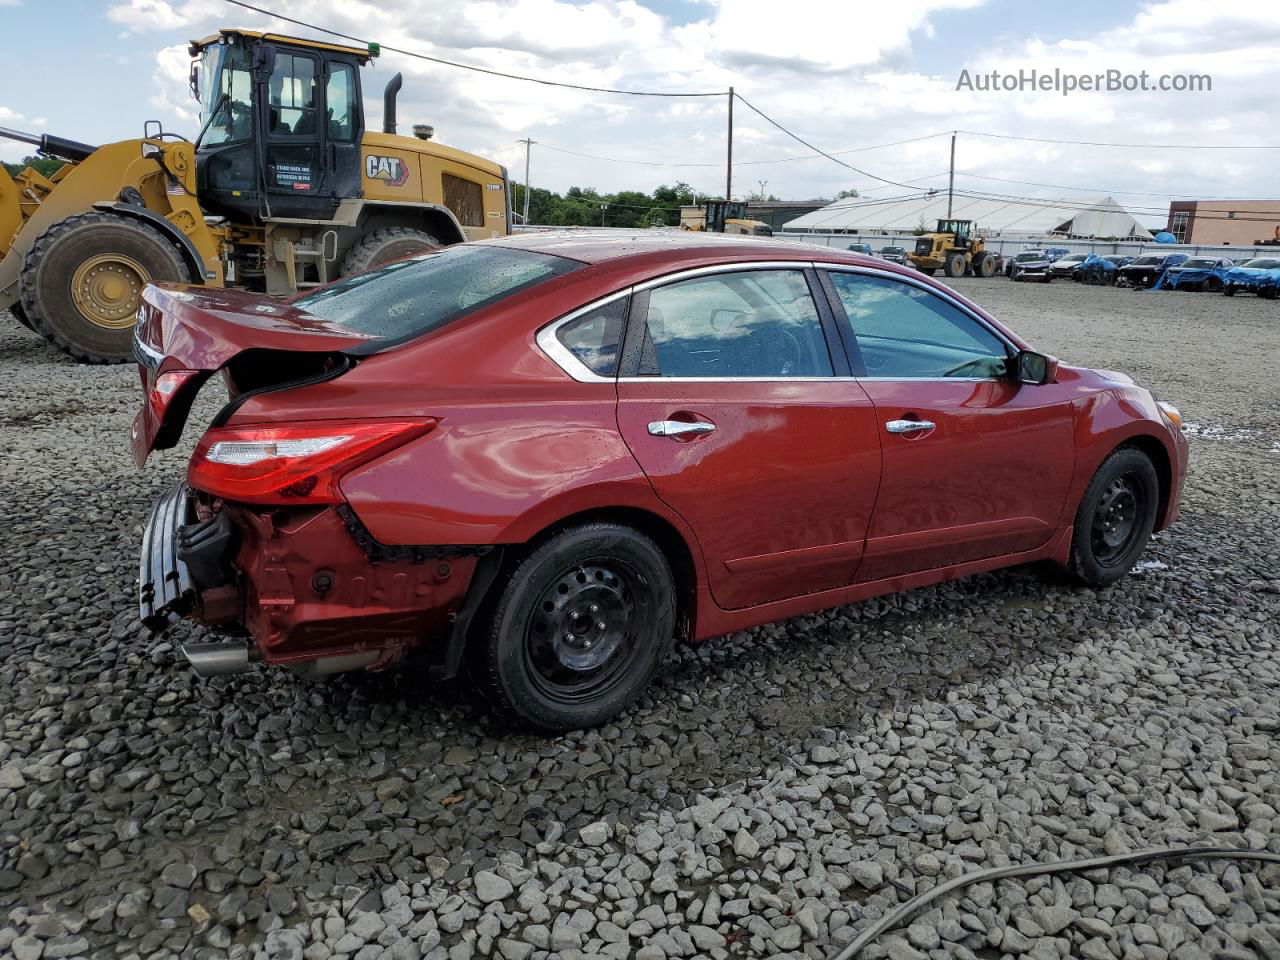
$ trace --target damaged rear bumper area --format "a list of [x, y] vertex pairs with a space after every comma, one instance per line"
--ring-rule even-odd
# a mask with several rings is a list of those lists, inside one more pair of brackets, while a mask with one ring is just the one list
[[219, 501], [211, 504], [181, 484], [157, 499], [143, 535], [139, 580], [139, 617], [156, 634], [187, 616], [230, 636], [226, 640], [183, 644], [182, 651], [200, 676], [240, 672], [258, 659], [310, 677], [357, 669], [380, 669], [398, 662], [411, 648], [430, 644], [439, 650], [445, 669], [455, 673], [459, 620], [481, 551], [462, 548], [389, 548], [373, 541], [353, 518], [332, 507], [261, 509]]
[[[239, 610], [239, 593], [225, 572], [226, 559], [235, 535], [225, 515], [201, 522], [196, 515], [193, 498], [185, 484], [176, 485], [155, 502], [143, 533], [139, 573], [139, 621], [156, 635], [206, 604], [222, 608], [223, 619]], [[224, 675], [244, 671], [255, 656], [250, 644], [241, 638], [215, 642], [182, 644], [181, 651], [200, 676]]]

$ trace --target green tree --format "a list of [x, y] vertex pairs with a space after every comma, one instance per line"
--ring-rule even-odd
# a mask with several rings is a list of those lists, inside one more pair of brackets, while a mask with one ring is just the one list
[[31, 155], [25, 157], [18, 163], [6, 163], [2, 164], [11, 176], [16, 176], [23, 168], [30, 166], [45, 177], [49, 177], [63, 166], [64, 161], [56, 158]]

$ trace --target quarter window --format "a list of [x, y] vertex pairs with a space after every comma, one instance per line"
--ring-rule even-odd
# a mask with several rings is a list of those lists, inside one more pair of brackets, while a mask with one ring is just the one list
[[331, 140], [348, 142], [354, 140], [355, 94], [354, 71], [351, 65], [336, 63], [331, 65], [331, 69], [326, 86], [326, 107], [328, 118], [328, 136]]
[[617, 372], [623, 325], [626, 317], [628, 301], [627, 297], [621, 297], [586, 313], [560, 326], [555, 333], [558, 341], [597, 376], [614, 377]]
[[893, 378], [999, 377], [1006, 374], [1008, 356], [1004, 343], [981, 323], [933, 293], [919, 287], [883, 278], [835, 271], [830, 276], [852, 331], [868, 377]]
[[639, 371], [641, 375], [696, 378], [756, 377], [761, 378], [827, 377], [834, 373], [821, 325], [803, 273], [795, 270], [760, 270], [718, 274], [676, 282], [650, 290]]

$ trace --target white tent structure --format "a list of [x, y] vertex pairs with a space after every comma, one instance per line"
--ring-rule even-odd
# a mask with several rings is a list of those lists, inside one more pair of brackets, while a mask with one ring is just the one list
[[[1005, 199], [978, 198], [958, 195], [953, 200], [951, 217], [972, 220], [977, 231], [986, 236], [1014, 239], [1034, 239], [1051, 237], [1091, 239], [1111, 238], [1152, 239], [1153, 234], [1115, 200], [1106, 196], [1070, 201], [1060, 199], [1044, 200], [1035, 198]], [[896, 235], [908, 235], [922, 228], [933, 231], [937, 220], [947, 217], [947, 194], [940, 192], [933, 195], [904, 199], [879, 200], [869, 197], [841, 200], [784, 224], [784, 232]]]

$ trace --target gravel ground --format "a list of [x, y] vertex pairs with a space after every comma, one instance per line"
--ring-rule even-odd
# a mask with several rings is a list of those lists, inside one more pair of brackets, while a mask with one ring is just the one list
[[[1138, 573], [1101, 593], [1026, 569], [997, 573], [764, 627], [679, 653], [637, 708], [603, 729], [548, 740], [503, 728], [462, 684], [434, 688], [410, 670], [309, 684], [281, 671], [200, 682], [175, 656], [173, 642], [147, 642], [134, 623], [135, 550], [149, 500], [181, 472], [184, 457], [166, 454], [139, 475], [124, 450], [138, 391], [133, 369], [74, 367], [0, 316], [0, 503], [4, 503], [0, 597], [0, 955], [26, 960], [79, 956], [335, 958], [616, 958], [825, 956], [890, 907], [950, 877], [987, 866], [1201, 842], [1280, 850], [1280, 582], [1276, 527], [1280, 523], [1279, 308], [1266, 300], [971, 280], [956, 283], [1045, 349], [1069, 360], [1127, 370], [1182, 407], [1195, 441], [1182, 522], [1156, 538]], [[966, 889], [864, 951], [864, 958], [1280, 958], [1280, 868], [1217, 861], [985, 884]]]

